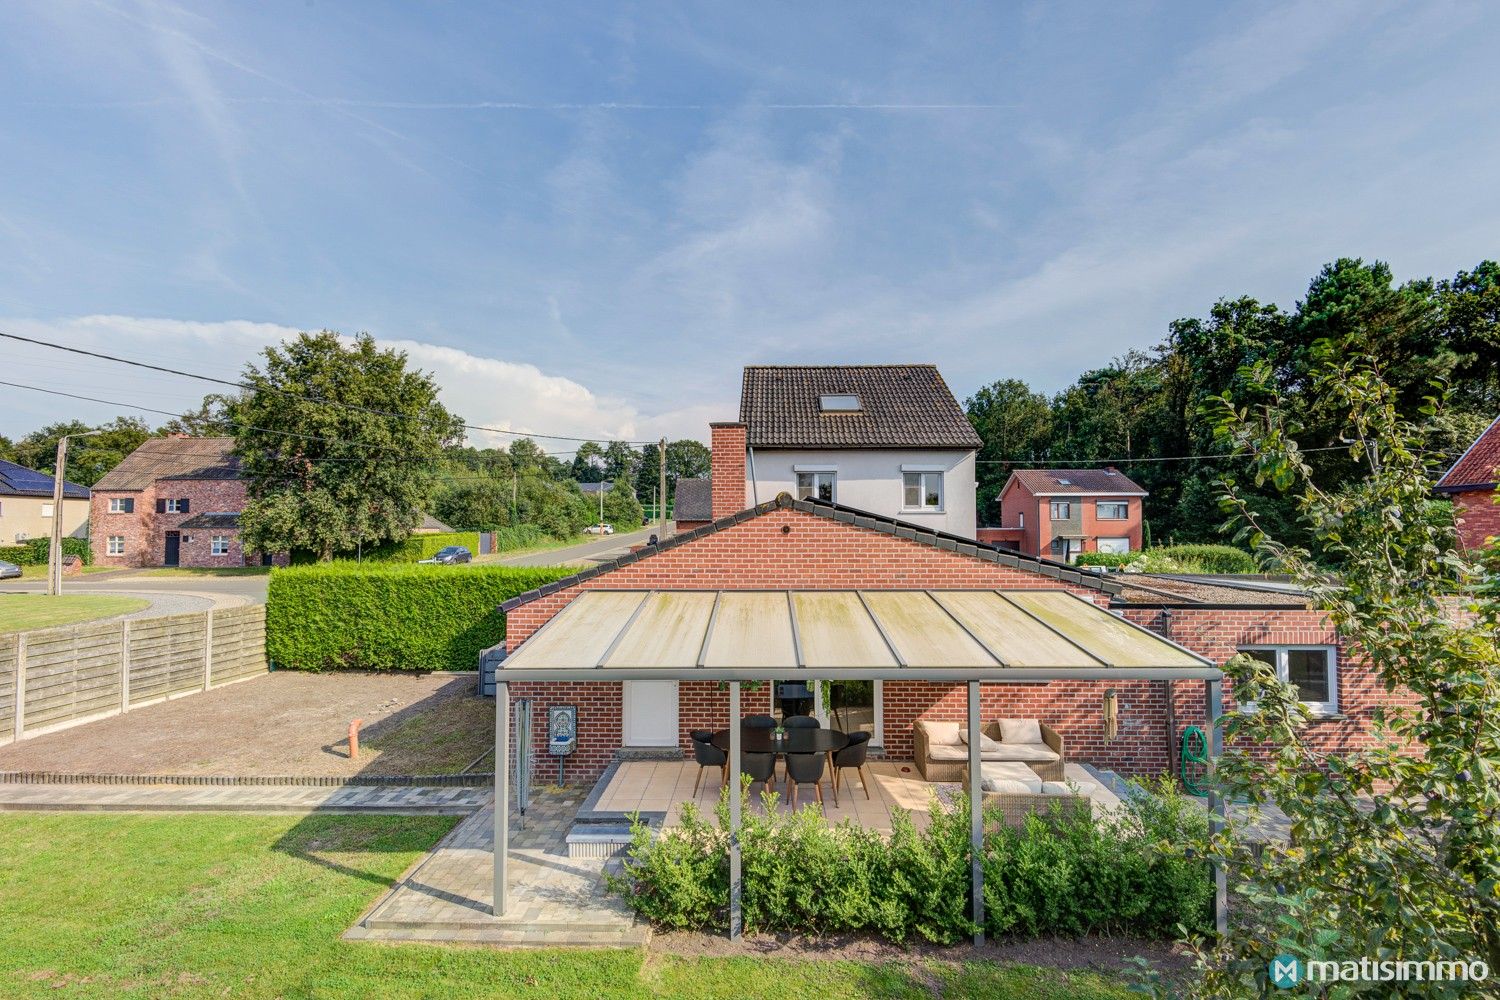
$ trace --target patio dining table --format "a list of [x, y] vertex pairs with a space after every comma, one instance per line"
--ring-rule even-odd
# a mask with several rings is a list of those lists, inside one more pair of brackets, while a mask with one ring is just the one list
[[[800, 728], [786, 729], [781, 739], [775, 739], [773, 728], [741, 727], [741, 753], [808, 754], [826, 754], [828, 758], [828, 772], [832, 773], [832, 755], [849, 744], [849, 737], [842, 731], [819, 728]], [[727, 753], [729, 748], [730, 731], [726, 729], [714, 733], [711, 739], [712, 745]], [[837, 793], [835, 789], [834, 796], [837, 804]]]

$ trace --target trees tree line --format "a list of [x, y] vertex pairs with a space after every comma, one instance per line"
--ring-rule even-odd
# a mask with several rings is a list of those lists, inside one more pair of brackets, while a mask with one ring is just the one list
[[[1073, 385], [1050, 397], [1013, 378], [983, 386], [965, 403], [970, 419], [983, 439], [978, 476], [981, 523], [997, 523], [999, 493], [1012, 470], [1024, 467], [1094, 465], [1108, 459], [1148, 491], [1144, 514], [1156, 540], [1209, 541], [1225, 538], [1219, 504], [1219, 479], [1236, 479], [1269, 528], [1289, 538], [1298, 536], [1297, 515], [1290, 501], [1276, 490], [1249, 487], [1249, 459], [1229, 457], [1230, 446], [1216, 436], [1212, 397], [1227, 397], [1239, 408], [1273, 405], [1296, 418], [1294, 433], [1321, 488], [1336, 491], [1362, 474], [1349, 452], [1342, 421], [1312, 389], [1312, 373], [1331, 364], [1360, 360], [1391, 385], [1402, 413], [1417, 418], [1425, 398], [1444, 388], [1447, 404], [1424, 421], [1430, 455], [1439, 466], [1456, 458], [1500, 412], [1500, 264], [1488, 260], [1449, 279], [1395, 282], [1386, 263], [1344, 258], [1324, 266], [1291, 310], [1247, 296], [1218, 300], [1205, 315], [1171, 322], [1165, 340], [1151, 350], [1132, 350], [1105, 366], [1082, 373]], [[1177, 456], [1208, 456], [1184, 461], [1149, 461]]]

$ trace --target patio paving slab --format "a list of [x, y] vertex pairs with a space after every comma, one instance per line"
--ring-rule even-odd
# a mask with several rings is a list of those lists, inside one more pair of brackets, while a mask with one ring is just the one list
[[492, 799], [492, 789], [485, 787], [375, 786], [256, 786], [41, 784], [0, 783], [0, 811], [239, 811], [299, 814], [313, 812], [344, 813], [468, 815]]
[[536, 789], [525, 818], [511, 810], [508, 914], [497, 918], [492, 913], [493, 800], [462, 822], [345, 935], [348, 939], [484, 943], [515, 947], [600, 946], [642, 947], [651, 933], [618, 898], [607, 893], [602, 883], [606, 860], [569, 858], [565, 838], [588, 789], [575, 786]]

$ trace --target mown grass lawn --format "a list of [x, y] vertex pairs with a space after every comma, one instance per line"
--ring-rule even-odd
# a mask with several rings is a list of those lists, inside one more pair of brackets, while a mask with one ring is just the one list
[[140, 570], [130, 575], [148, 577], [221, 577], [264, 576], [269, 575], [271, 567], [263, 566], [239, 566], [235, 567], [159, 567]]
[[143, 815], [0, 813], [0, 996], [334, 998], [484, 997], [605, 1000], [652, 997], [745, 998], [920, 997], [939, 989], [944, 997], [1043, 1000], [1129, 997], [1121, 986], [1095, 976], [981, 963], [870, 964], [842, 961], [681, 958], [630, 951], [520, 951], [346, 942], [339, 937], [368, 904], [456, 821], [440, 817], [290, 817], [237, 814]]
[[72, 624], [131, 613], [146, 607], [149, 602], [144, 599], [127, 596], [95, 594], [63, 594], [53, 597], [42, 594], [0, 594], [0, 634]]

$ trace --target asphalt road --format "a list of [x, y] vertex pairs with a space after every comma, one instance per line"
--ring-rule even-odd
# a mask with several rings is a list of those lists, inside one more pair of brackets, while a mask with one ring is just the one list
[[[126, 593], [150, 598], [151, 594], [204, 596], [211, 599], [216, 596], [236, 597], [246, 602], [264, 604], [267, 596], [268, 577], [264, 575], [225, 577], [204, 577], [190, 576], [156, 577], [130, 574], [116, 575], [112, 573], [104, 576], [87, 575], [64, 578], [63, 593]], [[46, 592], [46, 580], [26, 580], [0, 584], [0, 592]]]
[[652, 525], [633, 532], [615, 534], [564, 548], [554, 549], [532, 554], [498, 559], [499, 564], [515, 566], [542, 566], [561, 565], [578, 561], [601, 562], [624, 553], [630, 546], [647, 542], [652, 534], [659, 534], [661, 530], [659, 523], [654, 521]]

